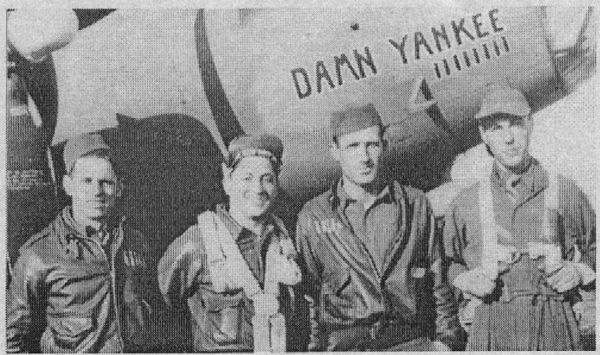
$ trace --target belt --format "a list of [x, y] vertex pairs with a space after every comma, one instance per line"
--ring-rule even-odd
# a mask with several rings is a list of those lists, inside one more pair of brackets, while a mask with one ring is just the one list
[[422, 331], [420, 326], [416, 325], [412, 326], [406, 325], [394, 324], [383, 326], [378, 322], [371, 324], [357, 324], [344, 327], [340, 327], [334, 330], [330, 329], [326, 331], [326, 342], [328, 351], [379, 351], [391, 349], [401, 344], [409, 342], [415, 339], [424, 337], [425, 332]]
[[560, 300], [560, 301], [564, 300], [564, 295], [556, 292], [545, 290], [522, 290], [509, 292], [508, 290], [503, 290], [500, 300], [501, 302], [508, 303], [517, 298], [522, 297], [534, 297], [534, 299], [543, 298]]
[[423, 329], [421, 324], [408, 324], [402, 321], [396, 320], [390, 320], [380, 319], [376, 321], [367, 323], [359, 322], [353, 325], [330, 328], [330, 333], [349, 331], [351, 329], [354, 331], [358, 331], [363, 334], [372, 341], [379, 342], [392, 342], [397, 344], [412, 340], [417, 338], [426, 336], [426, 332]]

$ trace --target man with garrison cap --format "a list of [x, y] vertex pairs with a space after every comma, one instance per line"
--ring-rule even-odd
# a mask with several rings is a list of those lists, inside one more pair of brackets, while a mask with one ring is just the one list
[[99, 135], [87, 134], [68, 140], [64, 149], [65, 175], [63, 179], [63, 187], [72, 200], [48, 227], [32, 237], [22, 246], [12, 274], [12, 280], [7, 293], [7, 311], [6, 331], [8, 352], [78, 353], [87, 352], [129, 352], [143, 350], [147, 339], [147, 329], [150, 313], [149, 304], [142, 298], [147, 293], [144, 287], [148, 284], [145, 241], [140, 233], [132, 229], [118, 211], [118, 201], [123, 189], [109, 147]]
[[475, 116], [481, 137], [494, 161], [491, 170], [477, 183], [461, 192], [450, 205], [444, 229], [444, 248], [449, 265], [448, 279], [456, 288], [461, 300], [461, 315], [464, 324], [471, 324], [467, 350], [523, 351], [546, 350], [580, 350], [580, 336], [577, 325], [582, 316], [582, 293], [595, 289], [595, 213], [582, 191], [570, 180], [544, 168], [528, 152], [533, 125], [530, 106], [520, 90], [500, 85], [489, 85], [486, 90], [480, 110]]
[[381, 160], [386, 147], [382, 122], [374, 106], [369, 104], [334, 113], [331, 118], [331, 154], [341, 167], [342, 177], [327, 191], [308, 202], [303, 208], [297, 222], [297, 246], [304, 271], [304, 290], [311, 306], [311, 338], [309, 349], [325, 351], [390, 350], [422, 351], [460, 349], [463, 341], [462, 332], [457, 316], [457, 307], [445, 279], [439, 241], [435, 240], [432, 211], [423, 191], [384, 179], [381, 173]]
[[300, 270], [294, 260], [296, 253], [292, 242], [282, 221], [271, 212], [278, 195], [279, 177], [283, 148], [280, 138], [270, 135], [255, 136], [244, 136], [234, 139], [228, 147], [228, 154], [223, 165], [223, 187], [229, 198], [228, 203], [217, 205], [215, 210], [201, 213], [197, 218], [197, 223], [193, 225], [170, 245], [158, 265], [159, 286], [167, 303], [175, 307], [179, 306], [188, 307], [193, 325], [194, 351], [203, 352], [228, 351], [265, 351], [282, 352], [286, 350], [286, 323], [291, 321], [292, 287], [300, 281]]

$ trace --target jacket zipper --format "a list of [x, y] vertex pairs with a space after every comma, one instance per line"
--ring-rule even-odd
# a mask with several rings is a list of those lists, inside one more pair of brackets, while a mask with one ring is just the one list
[[111, 283], [111, 289], [112, 297], [114, 305], [114, 311], [116, 320], [119, 343], [120, 343], [122, 352], [126, 350], [125, 349], [124, 342], [122, 338], [122, 333], [120, 319], [118, 310], [118, 306], [116, 294], [116, 279], [115, 270], [114, 257], [112, 258], [110, 264], [106, 253], [102, 247], [99, 242], [92, 238], [86, 238], [91, 240], [98, 246], [102, 253], [107, 264], [109, 264], [110, 269]]
[[367, 247], [355, 232], [352, 226], [346, 216], [338, 211], [337, 214], [338, 216], [346, 226], [350, 230], [351, 234], [356, 241], [358, 241], [359, 249], [362, 249], [363, 252], [367, 257], [370, 266], [375, 275], [376, 279], [379, 281], [378, 284], [381, 288], [382, 275], [379, 271], [372, 256], [369, 251]]

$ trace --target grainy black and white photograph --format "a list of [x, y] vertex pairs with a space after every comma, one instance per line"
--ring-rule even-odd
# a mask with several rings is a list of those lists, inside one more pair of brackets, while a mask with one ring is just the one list
[[5, 351], [9, 353], [112, 353], [402, 351], [596, 351], [596, 226], [598, 151], [597, 7], [575, 2], [560, 5], [472, 2], [373, 4], [349, 1], [340, 3], [234, 6], [182, 8], [135, 8], [5, 7], [6, 62], [5, 171], [4, 239]]

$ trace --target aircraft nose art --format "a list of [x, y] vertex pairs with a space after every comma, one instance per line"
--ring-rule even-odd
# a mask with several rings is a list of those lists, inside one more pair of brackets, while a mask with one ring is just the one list
[[[431, 8], [385, 8], [345, 9], [275, 9], [209, 10], [205, 12], [204, 27], [216, 70], [229, 104], [243, 130], [250, 133], [266, 131], [282, 136], [285, 143], [283, 185], [293, 195], [306, 197], [327, 185], [336, 172], [328, 153], [330, 114], [348, 105], [374, 104], [388, 127], [391, 158], [398, 162], [402, 156], [419, 152], [425, 155], [411, 157], [413, 163], [433, 167], [421, 174], [424, 180], [431, 174], [443, 174], [443, 165], [428, 161], [427, 151], [436, 149], [444, 161], [474, 142], [476, 135], [459, 139], [455, 136], [474, 113], [480, 91], [486, 81], [503, 81], [515, 66], [517, 37], [519, 48], [533, 42], [523, 39], [522, 22], [538, 10], [515, 10], [491, 8], [474, 9], [446, 8], [442, 10]], [[550, 68], [547, 64], [535, 66], [530, 63], [528, 77], [544, 83]], [[541, 29], [531, 30], [537, 54], [539, 41], [545, 51]], [[417, 166], [408, 166], [406, 170], [417, 171]], [[422, 187], [436, 184], [415, 182]], [[548, 58], [539, 54], [537, 61]], [[459, 140], [459, 147], [451, 146]]]
[[[238, 11], [224, 10], [206, 11], [205, 28], [218, 74], [229, 102], [237, 118], [246, 132], [268, 131], [284, 138], [285, 145], [283, 178], [284, 188], [295, 195], [315, 193], [309, 187], [321, 189], [336, 172], [328, 153], [330, 114], [348, 105], [358, 105], [370, 102], [375, 104], [386, 123], [398, 123], [399, 114], [405, 103], [397, 102], [398, 96], [409, 95], [408, 91], [397, 92], [399, 88], [413, 83], [418, 67], [413, 66], [408, 70], [403, 66], [401, 54], [389, 43], [388, 39], [398, 37], [412, 25], [406, 19], [412, 17], [406, 12], [414, 12], [415, 17], [423, 17], [417, 9], [251, 9]], [[412, 131], [427, 134], [416, 126]], [[302, 181], [303, 186], [298, 186], [297, 181]]]

